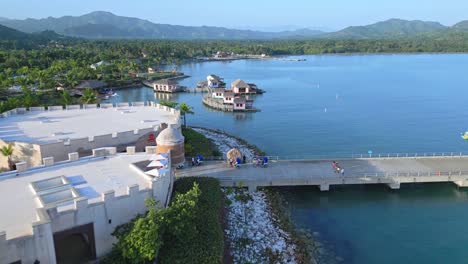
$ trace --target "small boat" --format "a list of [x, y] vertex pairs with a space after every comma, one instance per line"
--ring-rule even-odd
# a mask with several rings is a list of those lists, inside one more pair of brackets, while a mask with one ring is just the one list
[[468, 131], [465, 132], [465, 133], [460, 136], [465, 140], [468, 140]]
[[120, 96], [116, 93], [114, 91], [111, 95], [110, 93], [110, 96], [115, 97], [116, 96]]

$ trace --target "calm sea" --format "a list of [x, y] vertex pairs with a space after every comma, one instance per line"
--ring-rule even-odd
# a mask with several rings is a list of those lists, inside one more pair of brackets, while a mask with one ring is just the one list
[[[155, 95], [151, 89], [141, 88], [123, 90], [111, 101], [136, 101], [164, 99], [185, 102], [194, 107], [196, 113], [188, 117], [188, 124], [221, 129], [246, 139], [272, 155], [343, 156], [359, 153], [366, 153], [371, 150], [375, 153], [406, 153], [453, 152], [468, 151], [468, 143], [460, 138], [460, 134], [468, 129], [468, 55], [360, 55], [338, 56], [303, 56], [295, 58], [307, 58], [305, 62], [273, 60], [246, 60], [227, 62], [193, 63], [182, 66], [180, 70], [193, 77], [181, 81], [182, 85], [193, 87], [209, 74], [221, 75], [228, 84], [238, 78], [254, 83], [267, 92], [254, 98], [256, 107], [263, 111], [256, 113], [226, 113], [210, 110], [201, 104], [201, 94]], [[313, 188], [284, 189], [291, 204], [291, 212], [296, 225], [319, 233], [319, 240], [323, 241], [331, 255], [344, 258], [344, 263], [468, 263], [468, 202], [467, 193], [450, 185], [418, 185], [404, 187], [398, 191], [389, 191], [384, 186], [335, 188], [330, 193], [319, 193]]]

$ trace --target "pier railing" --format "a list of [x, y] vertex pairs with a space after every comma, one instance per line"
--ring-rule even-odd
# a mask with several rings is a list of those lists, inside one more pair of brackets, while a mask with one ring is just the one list
[[[364, 181], [368, 180], [387, 179], [393, 181], [405, 178], [416, 178], [433, 177], [432, 181], [437, 182], [436, 178], [440, 177], [442, 181], [460, 180], [456, 177], [468, 177], [468, 171], [413, 171], [407, 172], [374, 172], [360, 173], [348, 175], [333, 174], [337, 176], [332, 177], [329, 175], [297, 175], [295, 176], [291, 175], [287, 177], [277, 177], [259, 174], [254, 177], [240, 176], [228, 176], [218, 175], [216, 178], [223, 181], [241, 181], [245, 180], [247, 182], [252, 180], [259, 181], [265, 181], [269, 182], [278, 181], [289, 181], [293, 182], [296, 180], [306, 180], [325, 181], [335, 179], [345, 180], [348, 179], [359, 179]], [[207, 177], [205, 176], [197, 176], [200, 177]]]
[[[271, 161], [289, 161], [314, 160], [353, 159], [381, 158], [416, 158], [433, 157], [437, 158], [450, 157], [468, 157], [468, 152], [457, 152], [453, 151], [451, 152], [431, 152], [409, 153], [391, 153], [363, 154], [359, 153], [347, 154], [325, 155], [318, 154], [314, 155], [283, 155], [280, 156], [276, 155], [272, 155], [266, 156]], [[214, 156], [212, 157], [204, 157], [204, 160], [211, 161], [215, 161], [226, 160], [226, 156]], [[247, 163], [251, 163], [253, 160], [247, 160]], [[192, 157], [188, 157], [187, 160], [190, 161]], [[265, 156], [260, 156], [262, 158]]]

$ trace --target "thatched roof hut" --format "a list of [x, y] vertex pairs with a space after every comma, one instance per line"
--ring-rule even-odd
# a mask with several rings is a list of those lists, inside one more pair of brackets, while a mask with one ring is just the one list
[[242, 154], [241, 153], [237, 148], [232, 148], [234, 149], [229, 150], [226, 155], [228, 161], [230, 158], [232, 161], [236, 161], [237, 158], [242, 158]]

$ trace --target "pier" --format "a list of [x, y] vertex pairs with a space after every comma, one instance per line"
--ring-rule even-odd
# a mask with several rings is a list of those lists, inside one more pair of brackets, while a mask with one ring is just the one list
[[[259, 187], [276, 186], [301, 186], [310, 185], [319, 187], [323, 191], [327, 191], [334, 185], [373, 184], [384, 184], [393, 189], [399, 189], [401, 184], [410, 183], [424, 183], [451, 182], [460, 187], [468, 187], [468, 156], [451, 156], [415, 157], [403, 157], [332, 159], [298, 160], [270, 160], [267, 168], [256, 167], [252, 164], [243, 164], [238, 168], [229, 168], [225, 161], [207, 161], [201, 166], [183, 168], [176, 173], [178, 177], [196, 176], [201, 177], [211, 177], [219, 179], [221, 186], [228, 187], [247, 187], [252, 191]], [[332, 167], [332, 161], [336, 161], [344, 171], [344, 175], [335, 172]]]
[[204, 96], [202, 99], [203, 104], [213, 109], [222, 111], [227, 112], [258, 112], [261, 110], [253, 107], [251, 108], [239, 109], [235, 109], [233, 105], [234, 104], [226, 104], [222, 103], [222, 100], [217, 100], [208, 96]]

